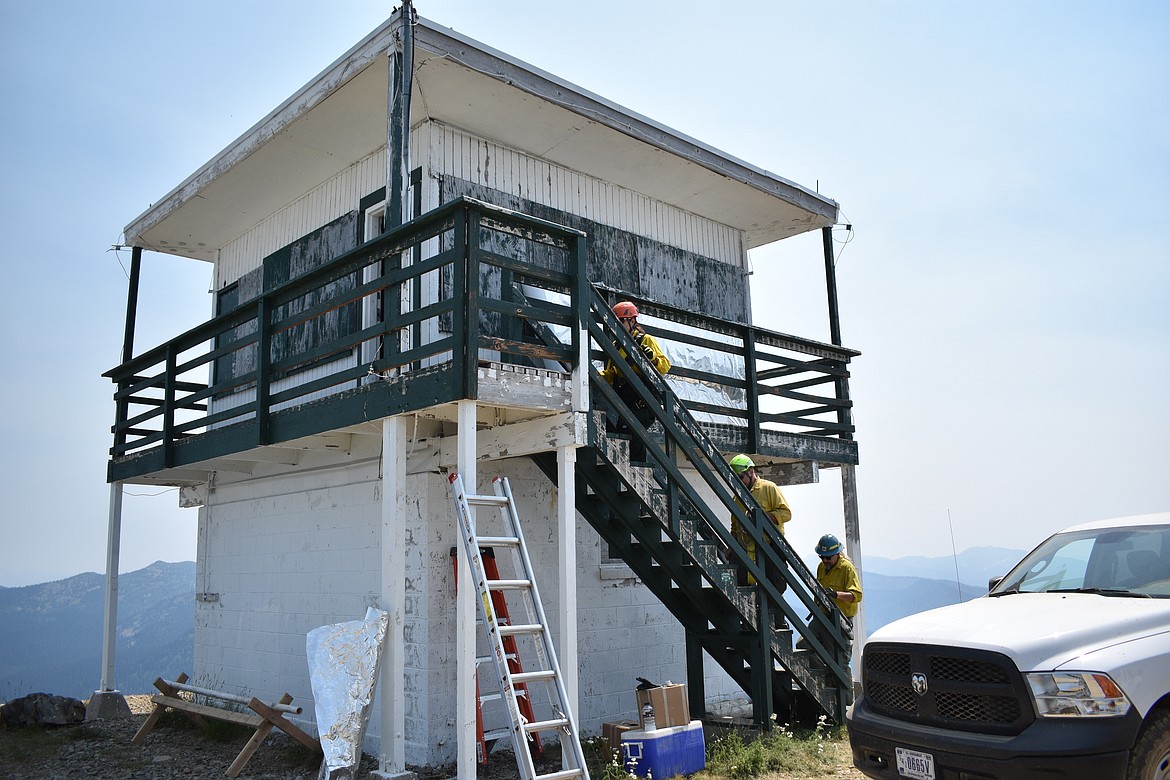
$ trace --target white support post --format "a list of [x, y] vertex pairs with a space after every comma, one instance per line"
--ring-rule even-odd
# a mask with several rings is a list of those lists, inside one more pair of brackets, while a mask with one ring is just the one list
[[123, 492], [121, 482], [112, 482], [110, 488], [107, 546], [106, 577], [104, 596], [104, 611], [102, 665], [100, 687], [90, 698], [86, 711], [86, 720], [127, 716], [131, 714], [124, 697], [115, 687], [115, 662], [118, 590], [118, 577], [120, 561], [120, 536]]
[[[459, 578], [463, 586], [458, 588], [456, 603], [456, 709], [457, 775], [460, 780], [474, 780], [478, 772], [475, 750], [476, 724], [476, 674], [475, 655], [476, 607], [472, 575], [466, 555], [459, 554]], [[460, 400], [458, 404], [457, 437], [458, 441], [457, 469], [468, 495], [478, 494], [476, 468], [476, 419], [477, 403], [472, 400]], [[452, 520], [450, 538], [457, 541], [461, 536], [454, 513], [449, 513]], [[472, 521], [475, 520], [475, 508], [471, 507]]]
[[390, 617], [380, 669], [379, 692], [381, 706], [380, 765], [374, 776], [387, 779], [414, 775], [406, 771], [405, 740], [405, 646], [404, 633], [406, 550], [406, 461], [407, 429], [404, 415], [384, 419], [382, 427], [381, 567], [381, 604]]
[[123, 490], [121, 482], [112, 482], [110, 488], [107, 546], [106, 577], [104, 596], [104, 614], [103, 637], [102, 670], [100, 684], [100, 691], [115, 691], [115, 659], [119, 564], [120, 566], [120, 532], [122, 513]]
[[[841, 469], [841, 478], [847, 555], [854, 564], [864, 589], [864, 581], [855, 467], [850, 464], [842, 464]], [[853, 662], [854, 669], [860, 670], [861, 649], [866, 640], [865, 613], [865, 601], [863, 597], [857, 616], [854, 619], [853, 631], [854, 635], [853, 651], [854, 655]]]
[[581, 328], [578, 340], [579, 345], [576, 365], [571, 376], [571, 403], [573, 412], [588, 412], [590, 408], [589, 379], [589, 345], [590, 339], [588, 329]]
[[[559, 666], [564, 673], [564, 685], [566, 693], [566, 705], [575, 715], [579, 715], [578, 694], [577, 584], [576, 546], [575, 467], [577, 452], [575, 446], [566, 446], [558, 449], [558, 560], [560, 591], [560, 647], [558, 651]], [[569, 751], [563, 751], [562, 759], [568, 769]]]

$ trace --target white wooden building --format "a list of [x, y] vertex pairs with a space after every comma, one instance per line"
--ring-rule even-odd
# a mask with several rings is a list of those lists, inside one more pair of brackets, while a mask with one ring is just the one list
[[[781, 633], [759, 628], [768, 611], [784, 610], [777, 593], [727, 584], [716, 547], [741, 557], [723, 530], [738, 494], [722, 459], [745, 451], [776, 481], [809, 481], [823, 468], [845, 469], [847, 515], [857, 527], [851, 488], [857, 453], [848, 397], [849, 349], [752, 327], [746, 251], [835, 223], [837, 204], [423, 18], [405, 34], [396, 14], [125, 228], [125, 242], [136, 249], [126, 341], [132, 343], [138, 261], [145, 250], [214, 264], [215, 312], [205, 325], [125, 361], [108, 374], [117, 385], [118, 414], [111, 460], [111, 579], [116, 578], [119, 498], [123, 484], [179, 485], [186, 504], [199, 507], [194, 679], [274, 699], [287, 690], [312, 713], [304, 635], [317, 626], [361, 617], [371, 605], [390, 612], [391, 623], [367, 745], [389, 777], [412, 765], [459, 764], [460, 776], [472, 776], [474, 602], [454, 587], [451, 549], [458, 544], [447, 474], [457, 472], [481, 485], [506, 475], [515, 494], [582, 733], [598, 733], [603, 721], [633, 717], [635, 677], [690, 682], [693, 710], [720, 699], [749, 697], [758, 713], [844, 712], [848, 659], [825, 647], [830, 672], [817, 677]], [[648, 465], [630, 464], [625, 441], [607, 434], [599, 411], [608, 408], [596, 371], [614, 337], [607, 307], [620, 298], [636, 301], [674, 364]], [[776, 555], [791, 566], [790, 623], [798, 624], [816, 599], [800, 559], [778, 542]], [[649, 516], [661, 525], [651, 540], [634, 527]], [[734, 637], [746, 621], [759, 629], [751, 644]], [[113, 688], [112, 638], [101, 688]], [[394, 122], [394, 106], [408, 106], [409, 122]], [[407, 83], [410, 103], [387, 97]]]

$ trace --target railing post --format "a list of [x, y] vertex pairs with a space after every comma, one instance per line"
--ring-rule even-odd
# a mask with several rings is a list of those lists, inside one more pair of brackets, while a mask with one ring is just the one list
[[168, 344], [166, 356], [164, 381], [163, 418], [162, 441], [164, 466], [170, 469], [174, 464], [174, 436], [176, 376], [177, 357], [175, 343]]
[[831, 343], [836, 346], [842, 346], [840, 328], [836, 279], [835, 272], [835, 261], [832, 243], [832, 226], [827, 226], [822, 229], [823, 248], [826, 274], [826, 286], [828, 301], [830, 332]]
[[[832, 226], [822, 227], [822, 241], [824, 254], [831, 343], [836, 346], [842, 346], [835, 268], [835, 260], [832, 242]], [[837, 378], [834, 383], [838, 401], [849, 401], [849, 387], [847, 378]], [[851, 415], [847, 406], [843, 406], [837, 411], [838, 424], [851, 425]], [[842, 439], [852, 439], [852, 434], [844, 430], [841, 434]]]
[[463, 368], [463, 397], [472, 400], [478, 399], [477, 375], [479, 346], [479, 314], [480, 268], [479, 259], [481, 236], [481, 224], [482, 214], [478, 209], [469, 208], [467, 212], [466, 239], [464, 295], [466, 317], [465, 324], [465, 362]]
[[760, 394], [758, 390], [756, 364], [755, 332], [751, 327], [745, 327], [743, 343], [744, 349], [744, 366], [747, 439], [746, 446], [746, 451], [750, 453], [756, 453], [760, 452], [761, 430], [761, 421], [759, 405]]
[[129, 278], [122, 360], [123, 364], [130, 361], [133, 356], [133, 350], [138, 296], [142, 253], [142, 248], [136, 246], [132, 248], [131, 259], [131, 268]]
[[575, 283], [573, 289], [576, 327], [572, 331], [572, 350], [574, 358], [572, 377], [572, 407], [574, 411], [588, 411], [590, 404], [588, 371], [589, 373], [589, 347], [588, 324], [592, 299], [592, 291], [586, 267], [587, 261], [585, 238], [577, 235], [572, 242], [572, 268]]
[[256, 399], [257, 443], [263, 445], [271, 443], [270, 416], [270, 405], [269, 401], [271, 376], [271, 314], [268, 296], [261, 296], [257, 302], [257, 366]]
[[[124, 340], [121, 359], [124, 365], [133, 358], [133, 350], [142, 253], [142, 247], [132, 247], [131, 266], [128, 288]], [[116, 411], [114, 429], [115, 433], [114, 444], [111, 454], [121, 455], [128, 438], [125, 427], [130, 403], [128, 397], [119, 397], [116, 403]], [[133, 383], [132, 378], [117, 382], [118, 395]]]
[[[410, 179], [414, 194], [413, 207], [413, 212], [415, 216], [422, 213], [422, 168], [417, 168], [411, 174]], [[411, 287], [413, 293], [409, 302], [412, 312], [423, 307], [423, 298], [422, 275], [414, 275]], [[415, 349], [423, 344], [423, 322], [417, 321], [409, 331], [412, 335], [408, 345], [408, 349]], [[417, 265], [423, 261], [423, 241], [414, 243], [410, 253], [412, 263]], [[410, 370], [419, 370], [422, 366], [422, 360], [415, 360]], [[399, 300], [399, 309], [401, 309], [401, 294]]]
[[[386, 287], [382, 294], [382, 309], [381, 316], [386, 327], [381, 346], [381, 358], [392, 358], [391, 365], [400, 365], [398, 355], [402, 352], [403, 330], [401, 325], [403, 312], [402, 302], [404, 283], [400, 282]], [[381, 273], [386, 276], [404, 268], [404, 253], [396, 253], [383, 260]]]
[[114, 428], [114, 445], [111, 449], [111, 455], [117, 456], [123, 454], [123, 449], [127, 441], [126, 421], [128, 417], [129, 403], [129, 397], [121, 395], [124, 390], [131, 385], [129, 380], [122, 380], [117, 383], [118, 400], [116, 402], [116, 410]]
[[[853, 433], [847, 429], [852, 427], [852, 418], [851, 409], [847, 402], [850, 400], [850, 391], [848, 378], [844, 377], [838, 377], [835, 381], [836, 393], [838, 400], [845, 403], [837, 410], [838, 423], [846, 428], [839, 433], [841, 440], [853, 440]], [[838, 364], [843, 368], [848, 365], [842, 361]]]
[[455, 341], [452, 351], [452, 359], [455, 381], [459, 383], [461, 397], [467, 389], [464, 383], [467, 345], [466, 333], [468, 316], [466, 308], [460, 304], [466, 297], [468, 254], [468, 207], [461, 207], [454, 214], [454, 243], [455, 255], [452, 265], [452, 300], [452, 334]]

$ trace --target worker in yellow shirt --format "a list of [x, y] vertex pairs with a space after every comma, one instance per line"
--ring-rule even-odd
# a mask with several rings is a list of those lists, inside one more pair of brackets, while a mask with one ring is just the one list
[[[834, 534], [825, 534], [820, 539], [816, 547], [816, 553], [820, 559], [816, 573], [817, 581], [847, 619], [851, 628], [853, 618], [858, 614], [862, 593], [861, 583], [855, 565], [842, 553], [842, 545]], [[810, 620], [809, 629], [827, 647], [831, 640], [817, 621]], [[851, 641], [847, 641], [845, 651], [849, 652], [852, 645]], [[797, 647], [805, 646], [798, 642]]]
[[[785, 498], [776, 483], [759, 476], [752, 460], [746, 454], [739, 454], [732, 458], [729, 465], [755, 500], [765, 512], [780, 534], [784, 534], [785, 524], [791, 520], [792, 512]], [[758, 562], [756, 544], [750, 533], [742, 526], [733, 514], [731, 521], [732, 533], [751, 559]], [[765, 571], [769, 581], [782, 593], [786, 590], [787, 583], [781, 571], [765, 557]], [[738, 580], [740, 585], [755, 584], [756, 580], [744, 567], [739, 567]], [[787, 624], [781, 613], [773, 612], [773, 625], [778, 628], [783, 627]]]
[[[613, 306], [613, 311], [626, 331], [637, 345], [651, 366], [660, 374], [664, 375], [670, 370], [671, 364], [656, 339], [645, 331], [638, 322], [639, 311], [633, 302], [622, 301]], [[619, 397], [634, 415], [643, 428], [649, 428], [655, 424], [656, 417], [652, 409], [645, 403], [623, 375], [622, 368], [612, 360], [607, 360], [601, 377], [613, 387]], [[607, 428], [617, 433], [632, 434], [631, 428], [621, 418], [613, 419], [607, 414], [606, 420]], [[634, 436], [631, 440], [630, 461], [645, 461], [644, 445]], [[628, 370], [640, 374], [640, 370], [624, 349], [619, 348], [619, 353], [628, 365]], [[648, 384], [652, 391], [654, 386]]]

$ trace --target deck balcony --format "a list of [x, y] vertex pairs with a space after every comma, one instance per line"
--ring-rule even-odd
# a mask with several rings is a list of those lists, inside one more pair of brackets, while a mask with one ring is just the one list
[[[298, 447], [329, 447], [328, 438], [384, 416], [429, 410], [441, 417], [443, 407], [465, 398], [509, 412], [509, 421], [588, 410], [586, 365], [604, 357], [586, 328], [595, 308], [631, 296], [590, 284], [584, 271], [586, 236], [581, 232], [463, 197], [389, 231], [305, 275], [289, 281], [123, 363], [105, 374], [116, 384], [116, 414], [108, 471], [109, 482], [198, 485], [226, 461], [269, 460], [272, 450], [296, 441]], [[749, 452], [777, 461], [856, 464], [857, 452], [848, 393], [848, 366], [856, 351], [635, 298], [647, 329], [662, 342], [674, 364], [667, 381], [722, 452]]]

